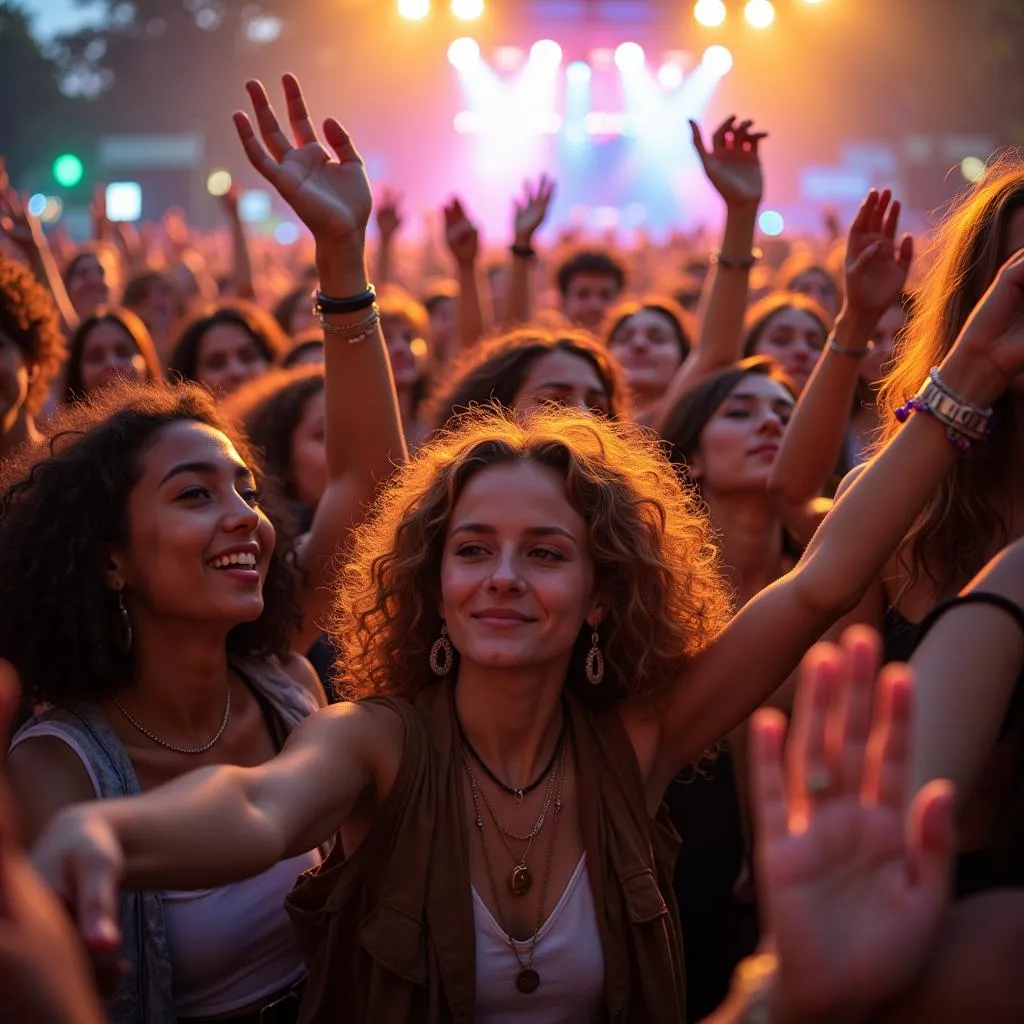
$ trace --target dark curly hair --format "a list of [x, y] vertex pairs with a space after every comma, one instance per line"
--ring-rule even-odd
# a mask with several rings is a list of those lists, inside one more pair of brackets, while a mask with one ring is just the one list
[[100, 308], [93, 314], [83, 319], [71, 338], [66, 365], [62, 402], [66, 404], [86, 397], [81, 368], [86, 343], [92, 330], [102, 323], [111, 323], [121, 328], [132, 342], [145, 363], [147, 383], [163, 379], [163, 370], [150, 333], [140, 317], [127, 308]]
[[25, 362], [36, 367], [36, 374], [29, 384], [26, 407], [30, 415], [38, 412], [45, 401], [52, 382], [59, 372], [66, 353], [66, 347], [57, 309], [50, 293], [25, 267], [0, 255], [0, 332], [12, 340], [20, 351]]
[[441, 565], [450, 515], [469, 480], [488, 467], [530, 461], [552, 468], [564, 478], [568, 502], [587, 521], [596, 585], [610, 598], [601, 630], [606, 669], [603, 683], [597, 688], [586, 683], [583, 672], [591, 631], [581, 626], [568, 681], [587, 700], [607, 700], [629, 695], [654, 708], [679, 678], [684, 666], [725, 626], [730, 607], [708, 521], [649, 433], [629, 423], [617, 423], [579, 411], [550, 407], [525, 414], [490, 409], [469, 414], [400, 469], [378, 501], [373, 516], [356, 528], [329, 630], [340, 651], [338, 665], [347, 694], [355, 698], [378, 694], [412, 696], [429, 683], [428, 654], [440, 631]]
[[[217, 413], [213, 399], [200, 387], [120, 383], [105, 389], [97, 398], [65, 408], [50, 422], [43, 442], [25, 448], [0, 471], [0, 645], [0, 656], [12, 662], [32, 700], [51, 703], [76, 698], [99, 698], [116, 691], [131, 680], [132, 662], [118, 642], [120, 627], [118, 605], [105, 579], [110, 549], [128, 536], [127, 501], [141, 474], [141, 464], [158, 431], [170, 424], [188, 419], [223, 431], [256, 474], [259, 470], [243, 437]], [[239, 654], [285, 655], [296, 623], [290, 538], [279, 536], [263, 588], [264, 608], [258, 619], [237, 625], [227, 636], [228, 651]], [[280, 522], [268, 512], [276, 529]]]
[[535, 327], [526, 327], [486, 340], [463, 352], [455, 361], [448, 375], [448, 389], [435, 394], [428, 403], [426, 421], [433, 429], [442, 429], [449, 420], [475, 405], [497, 404], [511, 409], [523, 381], [536, 361], [553, 351], [565, 351], [590, 363], [604, 386], [609, 400], [610, 414], [613, 419], [628, 419], [630, 415], [628, 392], [622, 370], [603, 345], [586, 331], [571, 329], [554, 332]]
[[607, 251], [592, 249], [581, 249], [570, 253], [561, 261], [557, 268], [555, 278], [558, 289], [563, 298], [568, 294], [573, 278], [583, 274], [608, 277], [614, 279], [617, 293], [625, 288], [627, 277], [623, 265]]
[[167, 368], [174, 376], [187, 381], [198, 382], [198, 364], [201, 345], [208, 331], [215, 326], [229, 324], [242, 328], [257, 345], [268, 364], [276, 363], [285, 356], [290, 346], [288, 339], [273, 316], [251, 303], [235, 300], [229, 303], [222, 303], [211, 313], [191, 319], [183, 327], [173, 347]]
[[303, 415], [307, 402], [324, 389], [325, 379], [323, 366], [309, 365], [286, 370], [274, 370], [243, 385], [224, 402], [223, 409], [227, 417], [242, 424], [252, 444], [260, 455], [264, 472], [278, 481], [289, 499], [297, 500], [293, 488], [291, 457], [292, 437]]

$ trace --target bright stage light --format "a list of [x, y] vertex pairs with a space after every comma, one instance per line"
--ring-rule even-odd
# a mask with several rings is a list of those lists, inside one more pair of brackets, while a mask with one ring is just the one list
[[462, 72], [471, 70], [480, 61], [480, 48], [478, 43], [470, 37], [461, 37], [452, 42], [448, 51], [448, 58], [453, 67]]
[[567, 66], [566, 75], [568, 81], [573, 84], [585, 84], [591, 80], [592, 74], [590, 66], [585, 61], [574, 61]]
[[453, 123], [454, 130], [459, 134], [475, 134], [479, 132], [480, 128], [480, 123], [478, 115], [475, 112], [464, 110], [456, 114]]
[[503, 71], [510, 72], [518, 70], [523, 64], [525, 60], [525, 53], [522, 48], [515, 46], [503, 46], [497, 48], [494, 52], [493, 60], [494, 66]]
[[140, 219], [142, 212], [142, 190], [139, 182], [129, 181], [109, 183], [106, 188], [106, 203], [108, 219], [113, 222], [134, 222]]
[[231, 190], [232, 184], [232, 177], [229, 171], [223, 170], [215, 170], [208, 175], [206, 184], [208, 193], [212, 196], [219, 197], [226, 195]]
[[658, 81], [665, 88], [670, 90], [675, 89], [682, 85], [684, 75], [682, 67], [677, 63], [670, 61], [663, 64], [658, 71]]
[[291, 245], [298, 241], [301, 235], [300, 230], [297, 225], [289, 221], [283, 221], [274, 229], [274, 238], [277, 243], [284, 246]]
[[822, 2], [822, 0], [804, 0], [805, 3], [809, 5], [816, 5]]
[[756, 29], [766, 29], [772, 24], [775, 18], [775, 10], [771, 0], [748, 0], [744, 11], [746, 20], [750, 26]]
[[960, 169], [963, 176], [968, 182], [974, 183], [980, 180], [984, 174], [986, 169], [986, 164], [984, 160], [974, 156], [968, 156], [961, 160]]
[[638, 71], [644, 68], [646, 58], [643, 48], [635, 42], [625, 42], [616, 47], [614, 60], [619, 70], [625, 73]]
[[711, 28], [720, 26], [725, 21], [727, 12], [723, 0], [697, 0], [693, 12], [695, 20], [702, 26]]
[[31, 216], [40, 218], [45, 210], [47, 201], [47, 196], [42, 193], [36, 193], [30, 197], [26, 206], [27, 211]]
[[759, 227], [763, 234], [772, 237], [782, 234], [784, 227], [784, 220], [781, 214], [773, 210], [765, 210], [760, 215], [758, 221]]
[[717, 44], [708, 47], [703, 54], [702, 64], [710, 73], [718, 77], [722, 77], [730, 71], [733, 65], [733, 58], [731, 52], [725, 47]]
[[63, 211], [63, 201], [58, 197], [51, 196], [46, 198], [44, 208], [40, 216], [41, 221], [48, 224], [53, 223], [59, 220]]
[[453, 15], [458, 19], [466, 21], [471, 21], [479, 18], [483, 15], [485, 6], [484, 0], [451, 0], [451, 10]]
[[414, 21], [422, 20], [428, 16], [430, 12], [431, 6], [430, 0], [398, 0], [398, 12], [401, 17], [407, 20]]
[[552, 68], [556, 67], [561, 63], [563, 55], [562, 49], [558, 43], [549, 39], [542, 39], [533, 44], [530, 53], [530, 61], [541, 66]]

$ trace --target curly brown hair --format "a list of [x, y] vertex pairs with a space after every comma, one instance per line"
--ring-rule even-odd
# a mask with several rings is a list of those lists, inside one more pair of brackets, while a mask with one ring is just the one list
[[[75, 698], [99, 698], [117, 691], [131, 679], [132, 659], [121, 647], [119, 606], [105, 579], [111, 548], [128, 536], [128, 499], [142, 472], [142, 460], [159, 431], [170, 424], [188, 419], [224, 432], [259, 479], [259, 469], [241, 433], [221, 416], [211, 396], [198, 386], [117, 382], [94, 398], [66, 407], [49, 422], [42, 442], [25, 446], [0, 469], [0, 656], [13, 663], [32, 701], [53, 703]], [[272, 506], [272, 493], [262, 505], [279, 535], [263, 587], [264, 608], [257, 620], [237, 624], [226, 637], [230, 653], [281, 656], [286, 654], [299, 617], [294, 598], [293, 546]]]
[[583, 672], [591, 632], [582, 622], [567, 681], [584, 699], [604, 701], [629, 696], [654, 709], [677, 680], [688, 661], [708, 644], [730, 617], [730, 600], [719, 569], [711, 527], [696, 498], [684, 488], [653, 435], [632, 424], [614, 422], [575, 410], [549, 408], [522, 414], [498, 409], [467, 414], [402, 468], [379, 499], [373, 516], [355, 529], [349, 558], [343, 572], [329, 633], [340, 651], [338, 664], [346, 694], [353, 698], [382, 694], [411, 697], [429, 683], [428, 654], [440, 631], [441, 563], [450, 516], [468, 481], [489, 467], [529, 460], [557, 471], [565, 480], [567, 500], [587, 523], [596, 584], [608, 597], [608, 611], [600, 629], [607, 669], [601, 686], [589, 686]]
[[46, 399], [52, 382], [59, 372], [66, 354], [66, 346], [57, 309], [51, 294], [27, 269], [11, 260], [0, 255], [0, 332], [10, 338], [21, 352], [25, 362], [35, 367], [36, 373], [29, 385], [26, 406], [28, 413], [32, 416], [39, 411]]
[[[895, 411], [917, 392], [932, 366], [940, 364], [1000, 268], [1010, 220], [1015, 212], [1024, 207], [1024, 151], [1007, 151], [989, 167], [981, 179], [957, 198], [934, 235], [926, 258], [929, 268], [915, 296], [914, 316], [896, 343], [891, 368], [876, 399], [882, 424], [878, 447], [885, 446], [901, 426]], [[1012, 396], [1006, 394], [996, 401], [991, 435], [986, 443], [973, 446], [968, 458], [959, 460], [903, 542], [899, 555], [908, 568], [909, 586], [925, 574], [934, 585], [939, 598], [952, 594], [970, 579], [1008, 538], [1007, 526], [993, 500], [994, 490], [1016, 469]]]

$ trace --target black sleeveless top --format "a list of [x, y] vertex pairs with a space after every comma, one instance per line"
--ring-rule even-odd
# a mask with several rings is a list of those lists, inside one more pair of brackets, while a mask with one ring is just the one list
[[[886, 662], [908, 662], [919, 645], [944, 612], [956, 604], [983, 603], [998, 606], [1015, 618], [1024, 632], [1024, 610], [1000, 596], [981, 592], [968, 594], [940, 603], [920, 623], [912, 623], [892, 607], [886, 609], [883, 627], [884, 657]], [[998, 886], [1020, 885], [1024, 864], [1013, 863], [1020, 858], [1014, 853], [1009, 862], [990, 848], [962, 852], [955, 858], [954, 895], [957, 900]], [[1023, 665], [998, 737], [1001, 742], [1024, 716], [1024, 667]], [[1011, 819], [1020, 818], [1022, 814], [1020, 792], [1010, 799]], [[1019, 833], [1024, 825], [1021, 821], [1009, 821], [1008, 833]], [[1007, 845], [1012, 847], [1017, 845], [1011, 837]], [[1024, 785], [1024, 770], [1020, 784]]]

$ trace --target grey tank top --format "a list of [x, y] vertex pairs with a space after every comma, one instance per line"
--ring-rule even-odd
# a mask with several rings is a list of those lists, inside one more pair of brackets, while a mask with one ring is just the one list
[[[161, 901], [157, 892], [125, 892], [120, 895], [120, 923], [123, 944], [121, 954], [129, 969], [116, 988], [110, 1011], [110, 1024], [176, 1024], [177, 1017], [173, 995], [170, 960]], [[141, 792], [135, 771], [123, 746], [98, 703], [91, 701], [75, 701], [47, 710], [26, 723], [13, 737], [11, 747], [33, 736], [65, 736], [88, 757], [90, 771], [99, 786], [99, 799], [135, 796]], [[280, 720], [286, 733], [319, 708], [312, 695], [272, 662], [254, 657], [231, 657], [230, 666], [267, 703]]]

